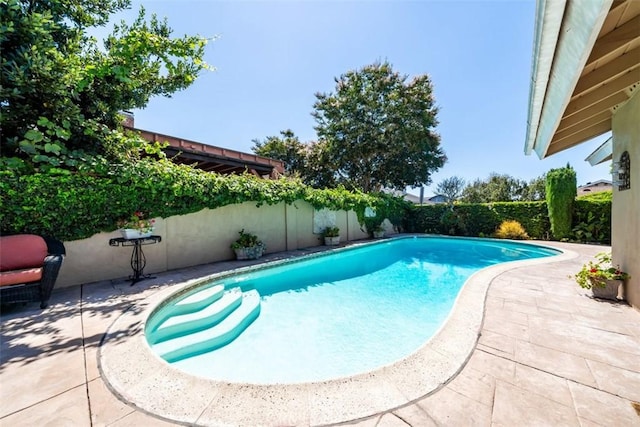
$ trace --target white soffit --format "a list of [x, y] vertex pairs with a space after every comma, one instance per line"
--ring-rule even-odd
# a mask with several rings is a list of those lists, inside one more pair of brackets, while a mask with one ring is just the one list
[[[542, 43], [534, 48], [534, 63], [551, 61], [551, 67], [546, 77], [548, 84], [541, 89], [545, 77], [540, 74], [545, 70], [539, 65], [536, 74], [536, 81], [532, 83], [530, 95], [530, 112], [525, 153], [530, 154], [534, 149], [540, 159], [546, 156], [552, 137], [560, 122], [564, 110], [567, 106], [609, 10], [613, 0], [568, 1], [558, 0], [538, 0], [545, 5], [537, 7], [544, 10], [542, 21], [536, 22], [536, 33], [540, 30], [541, 36], [536, 35], [536, 43]], [[553, 37], [559, 15], [561, 20], [561, 27], [555, 44], [547, 39]], [[547, 30], [549, 35], [545, 36]]]
[[613, 150], [612, 137], [610, 137], [584, 160], [588, 162], [593, 166], [600, 164], [612, 159]]

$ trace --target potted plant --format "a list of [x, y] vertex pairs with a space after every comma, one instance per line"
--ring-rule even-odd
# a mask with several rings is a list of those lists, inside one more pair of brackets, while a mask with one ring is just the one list
[[129, 218], [119, 222], [120, 232], [125, 239], [132, 239], [143, 238], [151, 236], [155, 226], [155, 221], [153, 218], [149, 219], [147, 218], [148, 214], [146, 214], [141, 211], [136, 211]]
[[230, 246], [234, 251], [238, 260], [253, 259], [257, 259], [261, 257], [266, 249], [266, 245], [261, 241], [258, 238], [255, 234], [245, 232], [243, 228], [239, 233], [240, 237], [235, 241]]
[[382, 225], [383, 224], [378, 224], [380, 225], [375, 226], [373, 230], [373, 237], [377, 239], [382, 238], [383, 238], [385, 234], [385, 230]]
[[625, 280], [629, 279], [630, 275], [612, 264], [612, 258], [611, 253], [602, 252], [595, 256], [597, 262], [591, 261], [581, 267], [582, 268], [574, 277], [579, 286], [586, 289], [591, 289], [594, 297], [608, 299], [617, 300], [619, 287], [623, 284]]
[[324, 243], [328, 246], [339, 245], [340, 241], [340, 231], [338, 227], [333, 227], [329, 226], [331, 227], [326, 227], [322, 234], [324, 238]]

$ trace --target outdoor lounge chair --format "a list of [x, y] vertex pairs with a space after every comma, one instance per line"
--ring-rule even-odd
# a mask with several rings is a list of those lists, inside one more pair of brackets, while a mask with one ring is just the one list
[[65, 248], [62, 242], [56, 239], [30, 234], [0, 236], [0, 304], [24, 303], [38, 301], [42, 309], [46, 308], [65, 255]]

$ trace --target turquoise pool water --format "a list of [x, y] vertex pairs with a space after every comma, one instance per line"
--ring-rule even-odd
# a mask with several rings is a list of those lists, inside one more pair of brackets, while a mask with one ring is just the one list
[[[294, 383], [320, 381], [369, 371], [407, 356], [424, 344], [440, 327], [447, 317], [462, 285], [471, 274], [487, 266], [503, 262], [556, 255], [557, 251], [532, 245], [480, 239], [455, 239], [427, 237], [395, 239], [245, 273], [202, 285], [156, 312], [148, 322], [146, 333], [152, 348], [176, 367], [191, 374], [230, 382], [265, 383]], [[203, 308], [192, 306], [190, 310], [176, 308], [203, 295], [213, 295], [214, 286], [226, 289], [218, 301]], [[206, 314], [206, 309], [214, 313], [213, 304], [217, 304], [233, 314]], [[193, 341], [205, 341], [204, 346]], [[235, 316], [235, 325], [230, 319]]]

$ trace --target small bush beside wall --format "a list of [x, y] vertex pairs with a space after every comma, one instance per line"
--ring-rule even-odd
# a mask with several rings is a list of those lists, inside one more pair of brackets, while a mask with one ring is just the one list
[[495, 233], [495, 237], [505, 239], [528, 239], [529, 237], [522, 226], [518, 221], [508, 220], [502, 222]]
[[550, 225], [546, 203], [543, 201], [533, 201], [529, 202], [503, 202], [493, 203], [492, 207], [500, 221], [509, 220], [514, 220], [519, 222], [531, 238], [548, 240], [550, 236]]

